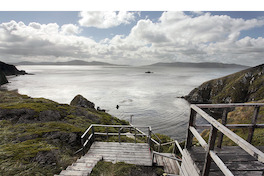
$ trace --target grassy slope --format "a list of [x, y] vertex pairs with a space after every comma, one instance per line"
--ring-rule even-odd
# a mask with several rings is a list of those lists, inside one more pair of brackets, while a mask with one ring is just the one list
[[[99, 112], [93, 109], [78, 108], [64, 104], [60, 104], [43, 98], [31, 98], [25, 95], [21, 95], [15, 92], [5, 91], [0, 91], [0, 109], [2, 113], [8, 110], [8, 114], [0, 120], [0, 175], [53, 175], [73, 162], [77, 158], [73, 154], [76, 150], [80, 148], [80, 136], [91, 123], [112, 124], [126, 124], [128, 123], [111, 116], [107, 113]], [[12, 112], [18, 110], [26, 110], [24, 109], [33, 111], [32, 121], [25, 121], [25, 122], [17, 120]], [[55, 121], [51, 120], [41, 121], [37, 120], [41, 113], [48, 110], [52, 110], [59, 113], [60, 119]], [[50, 158], [46, 159], [42, 156], [50, 156]], [[19, 114], [21, 120], [23, 115]]]

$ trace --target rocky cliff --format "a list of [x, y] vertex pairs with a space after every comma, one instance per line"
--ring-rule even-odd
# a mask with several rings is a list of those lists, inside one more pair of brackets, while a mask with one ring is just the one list
[[221, 78], [208, 81], [204, 83], [190, 92], [189, 95], [185, 96], [186, 100], [192, 103], [237, 103], [242, 102], [255, 101], [260, 100], [264, 98], [264, 64], [258, 66], [247, 69]]
[[8, 81], [4, 73], [0, 70], [0, 86], [4, 84], [8, 83]]
[[0, 69], [6, 76], [13, 75], [21, 75], [28, 74], [23, 70], [21, 70], [21, 71], [17, 69], [14, 65], [7, 64], [3, 62], [0, 61]]
[[4, 84], [8, 83], [8, 81], [6, 77], [6, 76], [15, 75], [23, 75], [28, 74], [23, 70], [21, 70], [21, 71], [17, 69], [14, 65], [7, 64], [3, 62], [0, 61], [0, 86]]

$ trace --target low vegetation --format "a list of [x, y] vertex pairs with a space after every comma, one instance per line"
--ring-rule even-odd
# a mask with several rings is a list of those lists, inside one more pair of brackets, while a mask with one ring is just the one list
[[[47, 176], [57, 174], [62, 170], [75, 161], [79, 156], [74, 153], [81, 148], [80, 138], [84, 131], [92, 124], [105, 124], [128, 125], [126, 121], [113, 117], [107, 113], [98, 111], [93, 108], [86, 108], [62, 104], [42, 98], [32, 98], [26, 95], [22, 95], [14, 91], [0, 91], [0, 175], [6, 176], [13, 175], [22, 176], [40, 175]], [[153, 167], [149, 168], [121, 163], [114, 164], [101, 161], [98, 164], [93, 172], [93, 175], [104, 175], [104, 173], [121, 176], [137, 173], [140, 175], [147, 173], [154, 173], [157, 175], [164, 173], [162, 169]], [[109, 138], [99, 137], [95, 140], [102, 141], [118, 141], [118, 136], [109, 136]], [[163, 144], [172, 140], [167, 135], [156, 134], [161, 140]], [[135, 142], [135, 138], [130, 138], [125, 136], [121, 136], [121, 142]], [[172, 147], [165, 146], [160, 148], [162, 152], [172, 151]], [[146, 137], [137, 136], [136, 142], [146, 142]], [[105, 132], [105, 127], [95, 127], [95, 131]], [[110, 128], [107, 132], [118, 132], [118, 129]]]
[[91, 176], [140, 176], [158, 176], [163, 174], [163, 169], [159, 167], [155, 167], [139, 166], [131, 164], [127, 164], [122, 162], [117, 162], [119, 163], [114, 164], [110, 162], [101, 161], [97, 163], [97, 164], [94, 168], [91, 174]]
[[126, 121], [120, 120], [106, 113], [97, 111], [91, 108], [86, 108], [76, 107], [65, 104], [61, 104], [42, 98], [32, 98], [25, 95], [21, 95], [13, 91], [0, 91], [0, 175], [8, 176], [11, 175], [19, 175], [23, 176], [30, 175], [53, 175], [59, 172], [77, 159], [78, 156], [73, 154], [80, 148], [81, 148], [80, 137], [85, 130], [93, 123], [104, 124], [128, 124]]

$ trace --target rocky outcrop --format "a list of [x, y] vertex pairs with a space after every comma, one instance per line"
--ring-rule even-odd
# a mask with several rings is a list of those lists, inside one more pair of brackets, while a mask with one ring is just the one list
[[6, 76], [15, 75], [23, 75], [28, 74], [23, 70], [21, 70], [21, 71], [17, 69], [14, 65], [7, 64], [3, 62], [0, 61], [0, 69]]
[[14, 123], [27, 123], [38, 122], [42, 122], [57, 121], [62, 119], [61, 115], [60, 115], [59, 111], [51, 110], [47, 110], [39, 112], [37, 112], [31, 109], [22, 108], [20, 109], [0, 109], [0, 120], [10, 120]]
[[0, 70], [0, 86], [4, 84], [8, 83], [8, 81], [4, 73]]
[[0, 86], [9, 82], [8, 81], [6, 77], [6, 76], [15, 75], [23, 75], [28, 74], [23, 70], [19, 71], [14, 65], [7, 64], [3, 62], [0, 61]]
[[78, 107], [89, 108], [95, 109], [93, 108], [95, 108], [95, 104], [94, 103], [89, 101], [81, 95], [77, 95], [77, 97], [76, 95], [72, 101], [71, 101], [70, 105]]
[[221, 78], [208, 81], [204, 83], [190, 92], [189, 95], [185, 96], [185, 99], [191, 103], [237, 103], [242, 102], [255, 101], [260, 100], [264, 98], [264, 64], [254, 67], [232, 74]]

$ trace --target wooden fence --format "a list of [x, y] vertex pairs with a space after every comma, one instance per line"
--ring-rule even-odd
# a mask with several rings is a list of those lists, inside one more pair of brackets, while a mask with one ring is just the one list
[[[190, 105], [191, 109], [190, 117], [185, 148], [190, 150], [192, 146], [193, 137], [195, 137], [203, 148], [205, 149], [206, 155], [203, 169], [202, 174], [204, 176], [208, 176], [210, 171], [211, 161], [213, 160], [220, 169], [225, 175], [233, 175], [223, 162], [217, 155], [214, 151], [215, 143], [218, 130], [220, 134], [217, 145], [220, 149], [222, 144], [223, 139], [223, 135], [225, 135], [249, 154], [254, 157], [260, 162], [264, 163], [264, 153], [259, 150], [251, 144], [255, 128], [264, 128], [264, 124], [257, 124], [257, 120], [259, 112], [260, 107], [264, 105], [264, 103], [237, 103], [235, 104], [206, 104]], [[252, 124], [227, 124], [227, 120], [228, 108], [243, 107], [250, 107], [254, 107], [254, 112], [252, 118]], [[204, 108], [208, 109], [213, 108], [224, 108], [222, 119], [222, 124], [220, 123], [203, 110]], [[234, 133], [228, 128], [249, 128], [249, 133], [247, 139], [247, 141], [242, 138]], [[210, 128], [210, 133], [208, 143], [204, 140], [196, 129], [198, 128]], [[196, 125], [195, 121], [196, 119], [196, 114], [198, 114], [210, 124], [200, 125]]]

